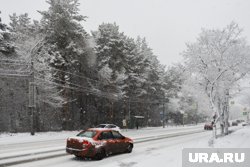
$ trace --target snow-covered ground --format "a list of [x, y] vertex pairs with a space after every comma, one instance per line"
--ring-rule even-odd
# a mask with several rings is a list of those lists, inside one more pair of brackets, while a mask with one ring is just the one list
[[246, 126], [238, 130], [227, 136], [220, 138], [219, 139], [215, 141], [214, 147], [217, 148], [250, 148], [250, 126]]
[[[3, 145], [22, 143], [39, 142], [44, 141], [61, 140], [65, 140], [67, 137], [74, 136], [80, 132], [81, 131], [62, 131], [58, 132], [41, 132], [37, 133], [33, 136], [30, 135], [30, 133], [0, 133], [0, 146]], [[188, 126], [177, 126], [179, 127], [174, 126], [164, 127], [166, 128], [158, 127], [152, 127], [142, 128], [138, 130], [134, 129], [125, 130], [124, 128], [122, 131], [122, 133], [127, 136], [138, 137], [143, 136], [141, 135], [149, 134], [164, 133], [167, 131], [176, 131], [186, 129], [193, 129], [194, 127], [201, 128], [203, 127], [203, 123], [198, 125]]]
[[[182, 148], [209, 148], [208, 141], [212, 134], [211, 130], [206, 132], [175, 137], [135, 144], [134, 151], [130, 154], [122, 154], [108, 157], [100, 161], [82, 160], [74, 158], [75, 157], [71, 155], [38, 161], [22, 164], [15, 165], [15, 167], [45, 167], [58, 167], [56, 166], [65, 167], [104, 167], [145, 167], [160, 166], [181, 167], [182, 163]], [[234, 148], [250, 148], [250, 144], [249, 140], [250, 136], [250, 126], [244, 127], [238, 126], [240, 127], [232, 127], [235, 131], [229, 135], [225, 137], [218, 138], [215, 143], [213, 147]], [[147, 129], [143, 132], [146, 133]]]
[[[72, 131], [74, 132], [66, 131], [60, 132], [52, 132], [38, 133], [34, 136], [32, 136], [28, 133], [6, 134], [2, 134], [0, 138], [0, 167], [3, 160], [7, 157], [16, 157], [22, 155], [35, 155], [33, 154], [55, 151], [62, 151], [58, 154], [65, 154], [65, 150], [66, 140], [69, 137], [75, 136], [79, 131]], [[130, 137], [135, 140], [143, 140], [154, 137], [162, 135], [169, 135], [179, 133], [189, 133], [193, 131], [198, 131], [202, 130], [202, 125], [196, 125], [198, 126], [165, 127], [167, 128], [158, 127], [154, 127], [144, 128], [137, 130], [123, 130], [122, 133], [126, 136]], [[10, 159], [7, 160], [10, 162]]]
[[207, 140], [211, 135], [211, 131], [207, 132], [170, 138], [159, 140], [142, 143], [135, 144], [133, 152], [130, 154], [121, 154], [108, 157], [100, 161], [84, 160], [80, 160], [71, 155], [69, 155], [62, 157], [44, 160], [23, 164], [19, 164], [13, 167], [45, 167], [43, 166], [50, 167], [58, 167], [56, 166], [65, 167], [125, 167], [151, 167], [156, 165], [160, 167], [164, 166], [177, 167], [175, 166], [181, 167], [181, 151], [185, 146], [192, 147], [203, 147], [207, 146]]
[[25, 143], [36, 142], [52, 140], [66, 139], [69, 136], [73, 136], [80, 132], [78, 131], [63, 131], [59, 132], [41, 132], [37, 133], [33, 136], [30, 135], [30, 133], [0, 133], [0, 145], [14, 144], [19, 143]]

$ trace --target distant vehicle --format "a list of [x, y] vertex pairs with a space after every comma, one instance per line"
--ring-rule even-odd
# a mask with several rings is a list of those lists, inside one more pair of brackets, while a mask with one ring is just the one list
[[204, 126], [204, 130], [213, 130], [213, 123], [209, 122], [210, 123], [206, 123]]
[[247, 122], [243, 122], [242, 125], [243, 126], [247, 126], [249, 124]]
[[236, 120], [236, 121], [238, 124], [244, 122], [244, 120]]
[[121, 131], [120, 127], [117, 126], [113, 124], [100, 124], [95, 127], [97, 128], [102, 128], [115, 130], [121, 132]]
[[232, 124], [232, 126], [238, 126], [238, 122], [237, 121], [233, 121]]
[[131, 153], [133, 148], [133, 140], [129, 138], [122, 135], [117, 131], [109, 129], [92, 128], [85, 131], [80, 132], [76, 137], [69, 137], [67, 140], [66, 152], [70, 154], [74, 154], [76, 157], [87, 158], [92, 158], [98, 160], [100, 160], [107, 156], [112, 154], [123, 153]]

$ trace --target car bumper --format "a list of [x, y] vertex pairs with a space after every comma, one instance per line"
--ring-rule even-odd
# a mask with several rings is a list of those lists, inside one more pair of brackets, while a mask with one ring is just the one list
[[78, 149], [66, 147], [66, 152], [70, 154], [74, 154], [74, 155], [82, 157], [89, 157], [91, 158], [95, 156], [96, 152], [95, 148], [93, 147], [92, 147], [85, 149]]

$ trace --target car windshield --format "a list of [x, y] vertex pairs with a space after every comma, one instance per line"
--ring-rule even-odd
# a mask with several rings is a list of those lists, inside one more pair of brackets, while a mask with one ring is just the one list
[[77, 136], [82, 137], [92, 138], [96, 135], [96, 131], [84, 131], [80, 132]]
[[105, 125], [100, 125], [96, 126], [96, 128], [105, 128], [107, 126]]

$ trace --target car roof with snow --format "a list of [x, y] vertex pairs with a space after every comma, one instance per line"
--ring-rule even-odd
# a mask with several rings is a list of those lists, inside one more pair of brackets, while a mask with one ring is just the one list
[[111, 125], [117, 126], [113, 124], [100, 124], [96, 126], [102, 125], [106, 125], [104, 126]]
[[99, 131], [110, 131], [114, 129], [108, 128], [90, 128], [86, 130]]

